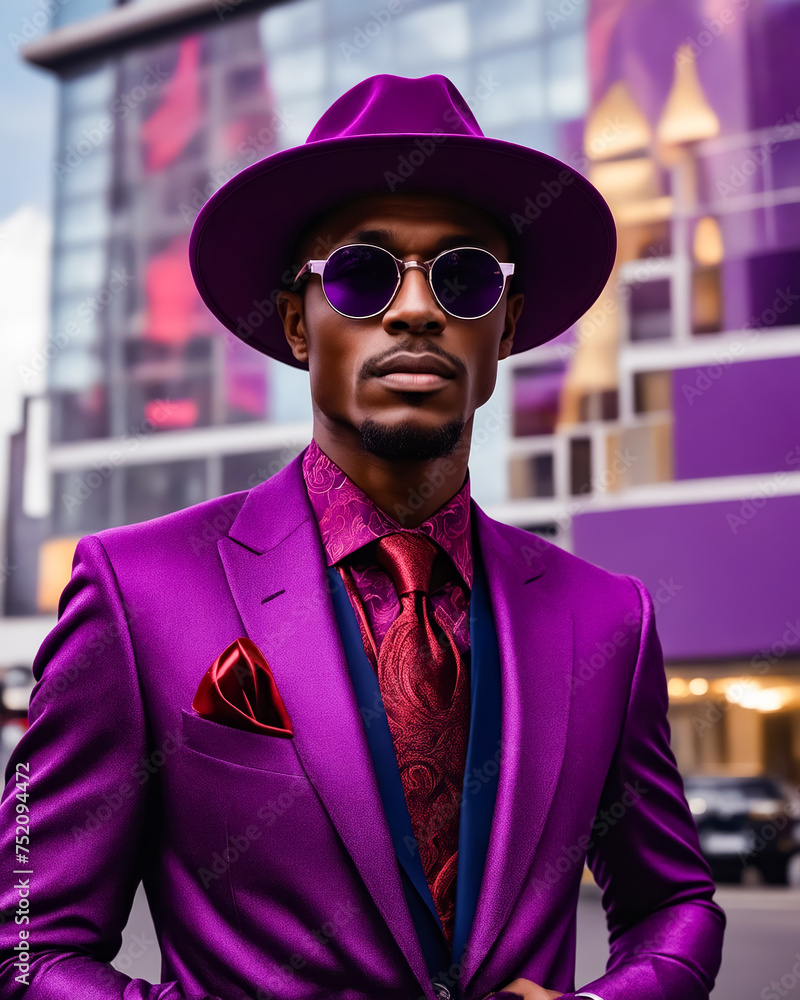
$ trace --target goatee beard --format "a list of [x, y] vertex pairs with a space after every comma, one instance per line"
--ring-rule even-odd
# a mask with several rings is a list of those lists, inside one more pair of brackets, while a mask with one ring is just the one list
[[456, 418], [437, 428], [430, 429], [420, 427], [411, 422], [406, 422], [392, 426], [386, 426], [370, 418], [366, 418], [359, 427], [363, 450], [380, 458], [395, 461], [424, 461], [444, 457], [453, 453], [459, 445], [465, 424], [460, 418]]

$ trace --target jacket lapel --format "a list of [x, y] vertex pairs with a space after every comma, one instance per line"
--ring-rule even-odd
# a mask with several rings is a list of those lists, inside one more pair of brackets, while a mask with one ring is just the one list
[[[302, 453], [279, 473], [250, 490], [227, 535], [217, 543], [227, 579], [247, 635], [260, 647], [270, 665], [296, 733], [298, 755], [365, 884], [428, 998], [433, 996], [424, 958], [408, 909], [366, 739], [332, 605], [322, 544], [302, 476]], [[465, 994], [481, 997], [513, 972], [514, 957], [502, 948], [502, 931], [522, 890], [554, 795], [565, 751], [572, 685], [573, 622], [569, 609], [555, 599], [533, 536], [529, 548], [508, 537], [507, 527], [487, 516], [472, 500], [471, 509], [484, 562], [500, 650], [502, 691], [501, 760], [496, 803], [475, 917], [466, 944], [459, 977]], [[526, 913], [527, 921], [543, 915], [547, 899], [539, 896], [542, 913]]]
[[218, 546], [227, 580], [248, 637], [260, 647], [271, 668], [295, 731], [297, 752], [309, 777], [374, 901], [427, 996], [433, 997], [424, 957], [406, 903], [390, 833], [382, 807], [369, 750], [334, 615], [321, 539], [302, 477], [302, 453], [278, 474], [250, 490], [227, 536], [219, 540]]
[[[509, 538], [506, 526], [490, 518], [472, 501], [472, 514], [476, 522], [500, 649], [502, 694], [501, 759], [496, 802], [478, 903], [462, 961], [460, 979], [465, 995], [480, 997], [515, 977], [514, 956], [502, 947], [502, 934], [527, 877], [553, 799], [565, 751], [573, 678], [573, 624], [570, 610], [555, 598], [553, 588], [548, 586], [545, 564], [536, 549], [537, 537], [532, 535], [529, 547]], [[525, 920], [533, 923], [545, 915], [546, 896], [538, 896], [541, 912], [526, 911]]]

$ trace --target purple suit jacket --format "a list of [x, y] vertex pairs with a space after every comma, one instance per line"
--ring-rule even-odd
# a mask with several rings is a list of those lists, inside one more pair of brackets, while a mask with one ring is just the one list
[[[321, 542], [300, 471], [301, 455], [266, 483], [146, 522], [105, 530], [80, 539], [55, 626], [36, 655], [29, 727], [12, 755], [2, 805], [0, 994], [9, 1000], [210, 999], [225, 1000], [408, 1000], [434, 996], [404, 895], [365, 735], [332, 609]], [[607, 1000], [704, 1000], [719, 968], [724, 921], [669, 745], [666, 684], [651, 598], [638, 579], [600, 569], [516, 527], [494, 521], [471, 501], [487, 572], [502, 661], [502, 756], [496, 805], [478, 907], [459, 973], [465, 1000], [478, 1000], [519, 975], [562, 992], [574, 990], [576, 903], [585, 856], [603, 892], [612, 950], [606, 974], [583, 987]], [[293, 724], [293, 740], [243, 731], [197, 716], [190, 705], [201, 678], [222, 649], [246, 634], [264, 651]], [[111, 968], [140, 878], [144, 882], [163, 957], [160, 985], [129, 977]], [[30, 865], [15, 859], [15, 771], [29, 764]], [[18, 932], [28, 930], [28, 985], [17, 981], [25, 966]]]

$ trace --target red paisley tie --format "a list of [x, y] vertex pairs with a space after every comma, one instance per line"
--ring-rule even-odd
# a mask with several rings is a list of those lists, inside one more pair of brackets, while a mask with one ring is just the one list
[[402, 608], [382, 640], [378, 657], [378, 678], [421, 862], [448, 944], [452, 944], [454, 922], [460, 804], [469, 729], [470, 695], [468, 671], [449, 628], [443, 628], [436, 619], [428, 591], [434, 558], [438, 550], [436, 544], [422, 534], [396, 533], [380, 538], [376, 556], [393, 580]]

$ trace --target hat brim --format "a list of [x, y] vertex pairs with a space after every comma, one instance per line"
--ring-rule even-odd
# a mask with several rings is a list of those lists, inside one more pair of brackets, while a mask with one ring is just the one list
[[291, 247], [300, 229], [313, 217], [339, 203], [361, 196], [394, 191], [439, 194], [471, 202], [495, 216], [516, 241], [514, 287], [526, 296], [515, 334], [512, 353], [522, 352], [555, 338], [583, 315], [597, 299], [614, 267], [617, 231], [608, 205], [590, 181], [561, 161], [537, 150], [503, 140], [458, 134], [433, 137], [429, 134], [357, 136], [323, 140], [280, 151], [240, 171], [207, 200], [194, 222], [189, 245], [190, 269], [203, 301], [226, 328], [260, 352], [305, 371], [309, 367], [293, 358], [275, 302], [278, 291], [289, 289], [298, 262], [290, 260]]

